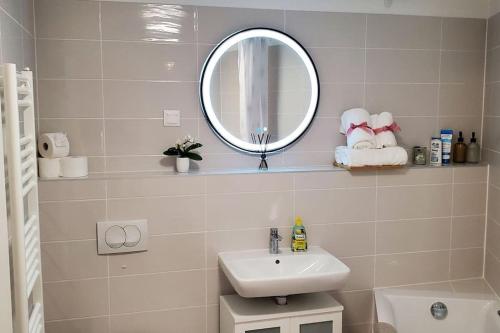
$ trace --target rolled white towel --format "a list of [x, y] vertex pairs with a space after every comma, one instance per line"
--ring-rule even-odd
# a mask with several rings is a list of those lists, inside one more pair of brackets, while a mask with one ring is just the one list
[[345, 111], [342, 115], [341, 120], [340, 132], [346, 135], [347, 139], [347, 147], [354, 149], [367, 149], [376, 147], [375, 136], [372, 127], [372, 123], [370, 115], [365, 109], [357, 108]]
[[375, 134], [376, 146], [378, 148], [382, 148], [393, 147], [397, 146], [397, 141], [395, 135], [396, 132], [400, 131], [399, 126], [394, 122], [392, 114], [388, 112], [382, 112], [374, 118], [375, 120], [373, 124], [373, 130]]
[[375, 166], [391, 166], [406, 165], [408, 161], [408, 155], [406, 150], [401, 147], [392, 147], [380, 149], [372, 149], [364, 150], [350, 149], [345, 146], [338, 146], [335, 151], [335, 159], [337, 163], [352, 167]]

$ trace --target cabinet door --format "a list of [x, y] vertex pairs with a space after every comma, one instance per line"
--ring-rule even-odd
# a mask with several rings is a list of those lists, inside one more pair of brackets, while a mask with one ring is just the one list
[[341, 313], [328, 313], [330, 314], [315, 315], [291, 318], [290, 329], [290, 333], [342, 333], [342, 320]]
[[283, 319], [281, 320], [277, 320], [261, 321], [252, 323], [242, 324], [238, 324], [235, 329], [235, 333], [289, 333], [289, 327], [290, 319]]

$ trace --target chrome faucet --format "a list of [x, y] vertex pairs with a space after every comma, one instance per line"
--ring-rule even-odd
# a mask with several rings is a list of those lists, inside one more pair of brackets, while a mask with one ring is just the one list
[[279, 246], [279, 241], [283, 240], [282, 239], [282, 235], [281, 237], [278, 233], [278, 228], [270, 228], [270, 235], [269, 248], [269, 252], [272, 254], [276, 254], [280, 253]]

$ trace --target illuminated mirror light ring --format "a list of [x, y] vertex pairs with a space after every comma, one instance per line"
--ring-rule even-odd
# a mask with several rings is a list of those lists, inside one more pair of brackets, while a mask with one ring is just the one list
[[311, 99], [305, 116], [303, 120], [293, 132], [281, 140], [268, 144], [267, 152], [274, 152], [290, 145], [300, 138], [307, 130], [311, 124], [316, 113], [319, 101], [319, 80], [315, 66], [306, 50], [293, 38], [286, 34], [276, 30], [264, 28], [252, 28], [235, 33], [229, 36], [221, 42], [218, 45], [211, 53], [205, 62], [201, 73], [200, 84], [200, 97], [202, 109], [210, 125], [216, 134], [225, 142], [234, 148], [243, 151], [251, 153], [259, 153], [259, 145], [247, 142], [235, 136], [226, 130], [217, 117], [212, 102], [210, 93], [212, 76], [215, 68], [221, 58], [231, 47], [248, 38], [265, 37], [279, 41], [293, 49], [302, 60], [307, 70], [311, 85]]

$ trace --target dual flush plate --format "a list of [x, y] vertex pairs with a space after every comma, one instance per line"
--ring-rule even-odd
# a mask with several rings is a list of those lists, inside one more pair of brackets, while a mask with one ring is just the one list
[[100, 222], [97, 223], [97, 236], [98, 254], [103, 254], [122, 253], [143, 251], [147, 251], [148, 231], [147, 220], [133, 220], [129, 221], [122, 221]]

